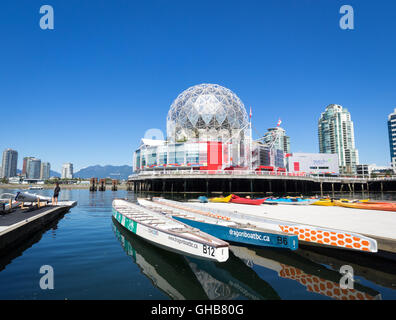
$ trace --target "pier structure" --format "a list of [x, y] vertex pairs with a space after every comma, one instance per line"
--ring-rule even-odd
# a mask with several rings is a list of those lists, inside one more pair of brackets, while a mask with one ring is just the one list
[[126, 184], [126, 190], [128, 191], [132, 191], [134, 190], [134, 186], [133, 182], [129, 181], [127, 181]]
[[158, 170], [156, 171], [143, 171], [129, 177], [128, 183], [133, 185], [133, 191], [138, 192], [183, 193], [202, 192], [207, 194], [214, 193], [287, 193], [294, 193], [307, 194], [315, 192], [323, 196], [341, 192], [347, 192], [351, 193], [360, 192], [383, 192], [396, 191], [396, 177], [372, 178], [368, 178], [344, 176], [336, 177], [294, 174], [285, 172], [261, 172], [245, 170], [238, 171], [234, 170], [232, 171], [220, 170], [215, 171], [201, 170]]
[[78, 203], [75, 201], [59, 201], [57, 205], [47, 205], [34, 210], [38, 206], [35, 206], [30, 209], [24, 210], [20, 208], [16, 209], [12, 212], [6, 214], [0, 215], [0, 253], [11, 249], [17, 246], [43, 228], [68, 212], [73, 207]]
[[112, 186], [111, 190], [113, 191], [117, 191], [118, 189], [118, 187], [119, 181], [115, 179], [113, 179], [112, 182]]
[[98, 181], [98, 179], [96, 178], [91, 178], [90, 181], [90, 191], [97, 191]]
[[106, 191], [106, 179], [100, 179], [99, 182], [99, 191]]

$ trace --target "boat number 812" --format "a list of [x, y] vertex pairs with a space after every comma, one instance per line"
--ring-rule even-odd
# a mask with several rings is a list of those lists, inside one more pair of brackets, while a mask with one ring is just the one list
[[214, 256], [215, 249], [212, 247], [205, 245], [203, 245], [203, 253], [214, 257], [215, 255]]

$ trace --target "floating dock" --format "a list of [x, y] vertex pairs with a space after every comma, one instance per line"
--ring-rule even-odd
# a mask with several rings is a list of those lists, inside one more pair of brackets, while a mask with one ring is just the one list
[[69, 211], [73, 207], [78, 203], [75, 201], [59, 201], [57, 206], [48, 205], [38, 209], [32, 210], [23, 210], [19, 208], [9, 213], [0, 215], [0, 252], [6, 251], [18, 245], [24, 240], [51, 222]]
[[[355, 209], [350, 208], [317, 206], [313, 205], [305, 206], [277, 205], [268, 205], [252, 206], [240, 204], [228, 203], [209, 203], [201, 204], [208, 209], [226, 210], [233, 212], [258, 216], [267, 219], [291, 223], [298, 223], [325, 228], [342, 230], [346, 232], [357, 233], [375, 239], [377, 242], [379, 250], [394, 253], [396, 253], [396, 212]], [[186, 204], [191, 204], [191, 202], [186, 202]]]

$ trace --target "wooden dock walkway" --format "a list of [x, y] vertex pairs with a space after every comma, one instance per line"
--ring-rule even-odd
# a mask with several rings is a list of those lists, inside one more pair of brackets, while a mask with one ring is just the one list
[[17, 209], [10, 213], [0, 215], [0, 252], [10, 249], [18, 245], [22, 241], [37, 231], [63, 214], [67, 213], [72, 207], [76, 206], [77, 202], [75, 201], [59, 201], [57, 206], [50, 205], [34, 210], [25, 210]]

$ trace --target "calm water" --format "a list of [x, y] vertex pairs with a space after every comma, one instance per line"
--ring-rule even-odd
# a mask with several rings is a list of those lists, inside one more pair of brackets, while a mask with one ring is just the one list
[[[87, 190], [62, 190], [61, 200], [78, 200], [78, 205], [62, 218], [46, 230], [37, 234], [23, 246], [0, 258], [0, 299], [332, 299], [344, 297], [396, 299], [396, 260], [386, 260], [353, 253], [344, 254], [337, 250], [309, 249], [299, 249], [293, 252], [270, 249], [259, 249], [243, 247], [233, 247], [228, 261], [224, 263], [215, 263], [187, 257], [160, 249], [126, 232], [111, 217], [111, 207], [112, 199], [118, 197], [134, 199], [135, 195], [131, 192], [122, 191], [114, 192], [110, 191], [91, 193]], [[341, 293], [338, 286], [341, 275], [338, 271], [343, 264], [353, 265], [355, 277], [355, 288]], [[51, 265], [54, 271], [54, 290], [41, 290], [38, 283], [43, 275], [38, 272], [42, 265]], [[35, 191], [44, 195], [51, 195], [51, 190]], [[0, 189], [0, 193], [16, 191]], [[390, 199], [395, 196], [387, 194], [385, 198]], [[370, 195], [371, 198], [380, 198], [381, 196]]]

